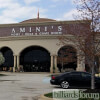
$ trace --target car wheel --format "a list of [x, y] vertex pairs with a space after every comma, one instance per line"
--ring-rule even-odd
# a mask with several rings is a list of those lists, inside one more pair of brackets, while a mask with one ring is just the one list
[[69, 88], [69, 83], [67, 81], [63, 81], [61, 82], [61, 86], [64, 90], [65, 89]]

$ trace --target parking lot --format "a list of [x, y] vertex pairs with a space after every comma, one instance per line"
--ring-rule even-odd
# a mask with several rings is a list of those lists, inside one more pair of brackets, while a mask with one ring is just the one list
[[53, 88], [53, 86], [51, 86], [49, 82], [50, 78], [50, 73], [7, 73], [9, 72], [5, 73], [4, 72], [2, 73], [8, 75], [6, 76], [0, 76], [0, 100], [37, 100], [34, 98], [36, 98], [42, 94], [49, 92], [51, 92]]

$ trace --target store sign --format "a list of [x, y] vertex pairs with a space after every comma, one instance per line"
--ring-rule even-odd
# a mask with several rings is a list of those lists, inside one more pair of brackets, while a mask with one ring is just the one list
[[27, 36], [40, 35], [61, 35], [62, 34], [62, 30], [63, 30], [62, 26], [40, 26], [38, 27], [34, 26], [30, 27], [26, 26], [28, 27], [13, 27], [11, 30], [11, 36], [24, 36], [22, 35]]
[[91, 26], [87, 24], [86, 25], [85, 27], [83, 23], [83, 25], [81, 24], [75, 24], [71, 23], [73, 24], [69, 23], [71, 24], [56, 24], [50, 25], [52, 24], [47, 25], [41, 24], [42, 25], [35, 24], [37, 25], [33, 24], [16, 24], [12, 25], [14, 24], [5, 25], [1, 26], [3, 25], [0, 25], [0, 37], [13, 36], [17, 36], [15, 37], [20, 36], [38, 36], [53, 35], [60, 35], [65, 34], [63, 35], [70, 34], [85, 34], [85, 31], [89, 31], [88, 33], [90, 33], [90, 31], [85, 29], [87, 28], [86, 27], [88, 28], [86, 29], [90, 29], [87, 27]]

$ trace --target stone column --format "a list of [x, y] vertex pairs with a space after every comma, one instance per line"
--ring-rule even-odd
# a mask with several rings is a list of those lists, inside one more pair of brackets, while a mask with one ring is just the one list
[[53, 66], [54, 64], [53, 59], [53, 55], [51, 55], [51, 63], [50, 72], [53, 73]]
[[77, 58], [77, 69], [75, 70], [80, 71], [85, 71], [85, 56], [78, 55]]
[[55, 73], [60, 72], [58, 71], [57, 62], [57, 55], [55, 55], [54, 58], [54, 63], [55, 69]]
[[16, 61], [16, 55], [14, 55], [14, 63], [13, 72], [15, 72], [16, 68], [16, 64], [17, 66]]
[[19, 72], [20, 70], [19, 63], [20, 57], [19, 59], [19, 55], [17, 55], [17, 68]]

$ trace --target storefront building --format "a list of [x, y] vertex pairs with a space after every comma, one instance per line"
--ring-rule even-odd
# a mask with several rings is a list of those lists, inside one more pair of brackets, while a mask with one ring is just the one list
[[[14, 24], [1, 24], [0, 27], [0, 50], [3, 54], [5, 58], [5, 62], [0, 68], [1, 71], [9, 71], [13, 70], [15, 73], [15, 71], [34, 72], [50, 72], [52, 73], [55, 69], [55, 72], [58, 72], [62, 70], [71, 69], [83, 71], [85, 70], [85, 57], [80, 57], [82, 56], [78, 55], [80, 51], [78, 47], [72, 41], [68, 41], [66, 45], [58, 45], [60, 42], [58, 38], [63, 35], [67, 36], [68, 37], [72, 38], [74, 37], [70, 34], [72, 29], [74, 32], [75, 30], [75, 24], [78, 22], [74, 21], [58, 21], [50, 19], [42, 18], [35, 18], [37, 19], [32, 19], [26, 20], [22, 22]], [[61, 50], [66, 50], [64, 49], [68, 49], [73, 51], [74, 57], [76, 59], [72, 62], [69, 61], [68, 58], [64, 58], [60, 56], [61, 54]]]

